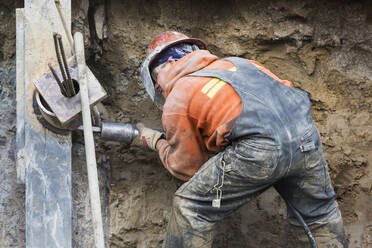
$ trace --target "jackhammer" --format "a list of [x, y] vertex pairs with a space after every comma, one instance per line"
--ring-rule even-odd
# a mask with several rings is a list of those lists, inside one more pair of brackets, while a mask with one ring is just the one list
[[[134, 138], [138, 136], [139, 132], [137, 128], [135, 128], [132, 124], [128, 123], [122, 124], [124, 123], [117, 123], [101, 122], [101, 127], [93, 126], [93, 132], [99, 133], [101, 138], [105, 140], [122, 142], [128, 144], [132, 142]], [[80, 130], [83, 130], [83, 126], [80, 126], [76, 129]]]

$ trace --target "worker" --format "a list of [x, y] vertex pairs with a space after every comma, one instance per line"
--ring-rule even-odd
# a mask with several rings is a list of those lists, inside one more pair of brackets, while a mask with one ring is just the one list
[[[237, 57], [220, 59], [208, 51], [204, 42], [177, 32], [164, 32], [157, 36], [150, 44], [147, 50], [147, 56], [141, 67], [141, 74], [144, 85], [150, 97], [162, 110], [162, 123], [165, 134], [146, 127], [141, 123], [137, 125], [140, 134], [134, 143], [157, 151], [164, 166], [172, 175], [186, 182], [175, 193], [171, 215], [163, 247], [168, 248], [203, 247], [211, 247], [213, 240], [216, 222], [228, 215], [273, 186], [289, 205], [298, 211], [310, 228], [319, 247], [347, 247], [342, 218], [328, 172], [327, 163], [323, 154], [319, 133], [312, 119], [308, 94], [301, 90], [294, 88], [291, 82], [280, 79], [258, 62]], [[295, 226], [301, 226], [292, 210], [288, 207], [288, 221]], [[304, 241], [307, 235], [303, 231]]]

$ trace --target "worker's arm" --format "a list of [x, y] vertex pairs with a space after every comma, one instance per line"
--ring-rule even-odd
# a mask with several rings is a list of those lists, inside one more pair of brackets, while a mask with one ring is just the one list
[[172, 175], [184, 181], [189, 180], [208, 159], [208, 155], [205, 150], [204, 142], [198, 130], [196, 130], [189, 117], [176, 114], [163, 116], [163, 124], [166, 134], [166, 139], [161, 139], [157, 142], [156, 146], [159, 156], [165, 167]]

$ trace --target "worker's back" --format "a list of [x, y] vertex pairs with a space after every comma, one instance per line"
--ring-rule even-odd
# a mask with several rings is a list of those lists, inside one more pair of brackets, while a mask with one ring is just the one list
[[251, 63], [241, 58], [233, 57], [224, 59], [233, 63], [236, 67], [236, 71], [218, 70], [201, 70], [188, 75], [191, 76], [201, 76], [218, 78], [230, 84], [240, 96], [242, 100], [242, 111], [233, 128], [227, 138], [232, 141], [244, 137], [258, 137], [266, 139], [270, 143], [278, 145], [284, 145], [298, 140], [309, 130], [313, 127], [313, 122], [311, 116], [310, 102], [307, 93], [297, 89], [284, 85], [260, 70]]

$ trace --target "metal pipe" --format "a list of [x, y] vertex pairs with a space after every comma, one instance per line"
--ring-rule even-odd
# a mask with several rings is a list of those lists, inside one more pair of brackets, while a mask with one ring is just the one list
[[112, 123], [102, 122], [101, 131], [101, 137], [106, 140], [123, 142], [129, 144], [133, 141], [133, 139], [139, 135], [139, 131], [132, 125], [128, 123], [124, 124], [120, 123]]
[[101, 126], [101, 116], [97, 106], [96, 104], [92, 109], [93, 113], [93, 118], [92, 116], [93, 124], [93, 125], [97, 126]]
[[57, 59], [60, 69], [63, 79], [63, 81], [66, 81], [66, 76], [64, 72], [63, 67], [61, 56], [58, 48], [59, 47], [58, 44], [58, 37], [57, 39], [58, 34], [56, 33], [53, 34], [53, 35], [55, 50], [57, 58]]
[[63, 45], [62, 38], [59, 34], [58, 37], [57, 35], [60, 51], [62, 56], [62, 60], [64, 65], [64, 69], [66, 73], [67, 77], [67, 84], [66, 82], [67, 87], [72, 95], [69, 96], [73, 96], [76, 95], [74, 88], [73, 81], [72, 81], [68, 66], [65, 54]]
[[59, 86], [62, 93], [66, 96], [67, 96], [67, 94], [66, 90], [64, 86], [61, 82], [58, 76], [53, 68], [49, 62], [48, 65], [48, 66], [54, 77], [56, 81]]
[[79, 82], [83, 121], [84, 133], [84, 137], [86, 156], [88, 176], [89, 189], [94, 232], [95, 246], [97, 248], [104, 248], [104, 237], [102, 221], [99, 187], [97, 168], [96, 161], [94, 140], [92, 128], [90, 107], [87, 83], [86, 67], [84, 51], [84, 45], [83, 36], [80, 32], [76, 32], [74, 35], [76, 59], [77, 61], [79, 76]]
[[61, 4], [59, 0], [56, 0], [54, 1], [59, 15], [64, 29], [66, 35], [71, 48], [71, 52], [73, 56], [75, 53], [75, 48], [73, 42], [72, 36], [68, 29], [66, 22], [61, 9]]

